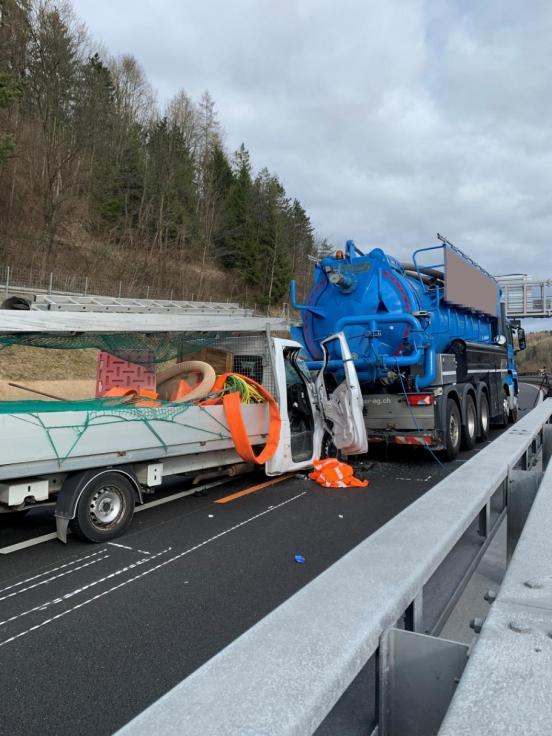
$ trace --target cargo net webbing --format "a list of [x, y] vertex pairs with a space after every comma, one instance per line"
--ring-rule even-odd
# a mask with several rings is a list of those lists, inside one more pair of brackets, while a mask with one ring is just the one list
[[[197, 432], [197, 441], [204, 441], [210, 439], [229, 439], [231, 436], [227, 426], [217, 418], [209, 407], [183, 403], [177, 404], [166, 403], [156, 407], [144, 407], [114, 406], [112, 402], [100, 399], [90, 401], [60, 402], [37, 401], [9, 402], [0, 402], [0, 413], [10, 415], [12, 419], [27, 423], [43, 431], [47, 438], [54, 457], [60, 464], [72, 456], [78, 455], [80, 440], [93, 427], [105, 428], [107, 425], [122, 424], [121, 431], [125, 431], [130, 423], [141, 423], [151, 435], [152, 446], [159, 446], [160, 450], [167, 450], [168, 445], [162, 435], [161, 427], [165, 424], [177, 425]], [[59, 423], [48, 418], [47, 414], [61, 412], [68, 413], [63, 422]], [[196, 419], [192, 424], [187, 420], [191, 407], [197, 408], [199, 415], [194, 411]], [[205, 427], [199, 419], [202, 415], [214, 429]], [[72, 434], [71, 439], [67, 441], [67, 429]]]

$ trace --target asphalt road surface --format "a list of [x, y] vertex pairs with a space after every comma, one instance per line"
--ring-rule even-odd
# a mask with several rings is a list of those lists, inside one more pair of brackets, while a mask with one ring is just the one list
[[[303, 477], [295, 477], [220, 506], [214, 501], [255, 482], [248, 477], [211, 489], [206, 496], [188, 496], [137, 513], [128, 533], [111, 544], [89, 545], [70, 537], [66, 547], [54, 539], [5, 554], [14, 546], [53, 532], [52, 510], [34, 509], [23, 519], [2, 521], [0, 541], [0, 735], [5, 736], [63, 735], [96, 736], [111, 734], [259, 620], [470, 457], [472, 453], [462, 453], [458, 460], [442, 469], [423, 448], [396, 448], [387, 459], [376, 450], [357, 472], [371, 483], [365, 488], [325, 490]], [[538, 394], [535, 386], [522, 387], [520, 406], [528, 411]], [[173, 481], [165, 493], [175, 493], [183, 488]], [[298, 553], [306, 559], [303, 565], [294, 560]]]

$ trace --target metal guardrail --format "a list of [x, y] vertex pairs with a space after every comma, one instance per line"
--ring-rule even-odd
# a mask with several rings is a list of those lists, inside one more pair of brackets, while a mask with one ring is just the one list
[[[385, 634], [404, 616], [406, 629], [424, 632], [424, 589], [475, 520], [479, 520], [480, 533], [489, 539], [508, 510], [509, 549], [515, 544], [526, 510], [523, 491], [540, 481], [543, 455], [549, 456], [544, 427], [552, 415], [552, 399], [542, 403], [509, 430], [425, 494], [143, 712], [118, 732], [119, 736], [148, 736], [152, 733], [193, 736], [303, 736], [313, 734], [379, 647]], [[394, 734], [387, 721], [383, 697], [379, 735]], [[446, 641], [420, 635], [435, 642]]]
[[542, 736], [550, 731], [552, 675], [552, 577], [551, 572], [552, 550], [552, 464], [543, 478], [527, 521], [496, 599], [484, 624], [438, 736], [457, 736], [464, 733], [473, 736]]

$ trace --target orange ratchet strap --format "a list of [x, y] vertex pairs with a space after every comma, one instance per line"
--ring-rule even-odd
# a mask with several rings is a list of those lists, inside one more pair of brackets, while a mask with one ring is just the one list
[[[234, 373], [255, 387], [268, 404], [269, 408], [269, 429], [265, 446], [259, 455], [255, 455], [249, 439], [248, 433], [244, 423], [240, 395], [238, 391], [224, 395], [222, 402], [226, 418], [237, 453], [246, 462], [262, 465], [272, 458], [277, 449], [280, 437], [281, 425], [281, 419], [278, 405], [270, 393], [255, 381], [245, 376]], [[225, 381], [229, 374], [225, 374], [217, 379], [217, 384], [224, 386]]]

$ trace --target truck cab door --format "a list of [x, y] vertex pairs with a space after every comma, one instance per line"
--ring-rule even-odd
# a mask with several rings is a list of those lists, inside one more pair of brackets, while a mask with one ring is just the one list
[[299, 471], [312, 467], [314, 460], [320, 457], [322, 442], [325, 432], [325, 420], [318, 404], [314, 382], [306, 366], [299, 356], [302, 346], [295, 341], [279, 338], [271, 338], [271, 348], [272, 366], [275, 379], [275, 391], [279, 406], [281, 419], [281, 429], [280, 438], [276, 452], [265, 465], [266, 475], [276, 475], [287, 472]]
[[[331, 428], [331, 434], [335, 447], [347, 455], [362, 454], [368, 451], [368, 444], [363, 412], [364, 406], [360, 385], [350, 350], [345, 335], [341, 332], [327, 338], [320, 343], [323, 354], [323, 368], [319, 371], [315, 384], [318, 398], [327, 423]], [[342, 363], [342, 380], [329, 391], [328, 385], [336, 383], [334, 372], [330, 373], [327, 368], [328, 360], [328, 352], [327, 347], [330, 343], [334, 343], [334, 350], [339, 353], [339, 359]]]

